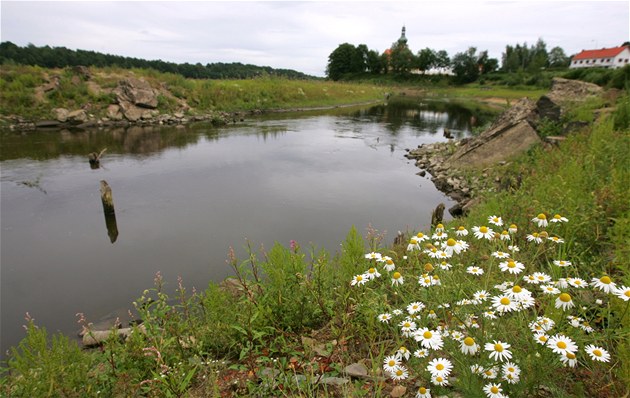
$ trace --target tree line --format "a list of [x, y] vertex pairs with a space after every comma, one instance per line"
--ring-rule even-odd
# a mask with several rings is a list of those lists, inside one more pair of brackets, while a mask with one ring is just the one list
[[443, 73], [447, 71], [453, 74], [453, 82], [458, 83], [467, 83], [477, 80], [483, 75], [497, 71], [510, 72], [535, 72], [549, 68], [565, 68], [569, 65], [570, 59], [561, 47], [555, 47], [548, 51], [546, 43], [540, 38], [535, 45], [529, 46], [525, 43], [513, 45], [507, 45], [505, 51], [502, 55], [501, 66], [498, 59], [489, 57], [487, 50], [478, 51], [476, 47], [470, 47], [465, 51], [456, 54], [451, 58], [445, 50], [436, 50], [429, 48], [425, 48], [414, 54], [407, 45], [406, 40], [399, 40], [393, 43], [391, 48], [382, 53], [369, 49], [364, 43], [357, 46], [347, 43], [340, 44], [329, 56], [326, 72], [329, 79], [336, 80], [346, 79], [368, 75], [392, 74], [402, 76], [413, 74], [425, 74], [432, 70]]
[[293, 79], [314, 79], [316, 78], [291, 69], [278, 69], [267, 66], [260, 66], [238, 63], [207, 63], [206, 65], [185, 63], [180, 64], [158, 60], [146, 60], [137, 58], [120, 56], [85, 50], [73, 50], [63, 47], [52, 47], [48, 46], [38, 47], [31, 44], [23, 48], [8, 41], [0, 43], [0, 64], [11, 62], [19, 64], [52, 68], [62, 68], [71, 66], [119, 67], [128, 69], [133, 68], [149, 68], [161, 72], [179, 74], [186, 78], [203, 79], [245, 79], [263, 76], [275, 76]]

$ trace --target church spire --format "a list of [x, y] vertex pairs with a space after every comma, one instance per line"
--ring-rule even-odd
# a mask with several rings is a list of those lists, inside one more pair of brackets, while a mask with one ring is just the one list
[[398, 40], [399, 43], [402, 44], [406, 45], [407, 41], [406, 34], [406, 29], [404, 25], [403, 25], [402, 29], [401, 36]]

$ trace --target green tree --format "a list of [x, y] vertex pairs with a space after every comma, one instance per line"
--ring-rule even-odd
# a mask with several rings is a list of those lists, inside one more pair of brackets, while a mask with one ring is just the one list
[[478, 58], [476, 54], [477, 49], [474, 47], [469, 47], [469, 49], [465, 52], [458, 53], [453, 57], [451, 65], [455, 75], [454, 80], [456, 83], [461, 84], [472, 82], [478, 78], [479, 74], [479, 67], [477, 63]]
[[530, 71], [535, 72], [545, 68], [549, 65], [548, 53], [546, 49], [546, 43], [542, 39], [538, 39], [537, 43], [530, 49], [530, 61], [526, 68]]
[[354, 68], [354, 64], [356, 64], [357, 49], [354, 45], [347, 43], [343, 43], [336, 48], [329, 56], [326, 71], [327, 77], [335, 81], [341, 79], [344, 75], [355, 72]]
[[566, 55], [563, 49], [557, 46], [549, 50], [549, 67], [568, 67], [570, 62], [570, 58]]
[[419, 51], [415, 59], [415, 67], [424, 72], [436, 66], [437, 62], [437, 53], [433, 50], [429, 48], [426, 48]]
[[391, 69], [393, 73], [401, 75], [408, 74], [412, 68], [414, 64], [414, 56], [410, 49], [404, 43], [396, 42], [392, 47], [389, 61]]

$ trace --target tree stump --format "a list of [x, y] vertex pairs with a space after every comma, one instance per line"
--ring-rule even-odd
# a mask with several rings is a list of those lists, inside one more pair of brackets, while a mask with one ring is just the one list
[[102, 202], [106, 225], [108, 233], [111, 243], [115, 242], [118, 236], [118, 232], [113, 199], [112, 191], [108, 183], [104, 180], [100, 180], [100, 186], [101, 198]]

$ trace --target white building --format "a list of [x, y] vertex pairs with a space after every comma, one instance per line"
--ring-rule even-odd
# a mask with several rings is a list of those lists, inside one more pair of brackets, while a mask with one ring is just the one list
[[621, 46], [620, 47], [608, 48], [604, 48], [596, 50], [583, 50], [572, 58], [570, 65], [570, 68], [589, 68], [593, 67], [610, 68], [619, 68], [624, 66], [630, 64], [630, 46]]

